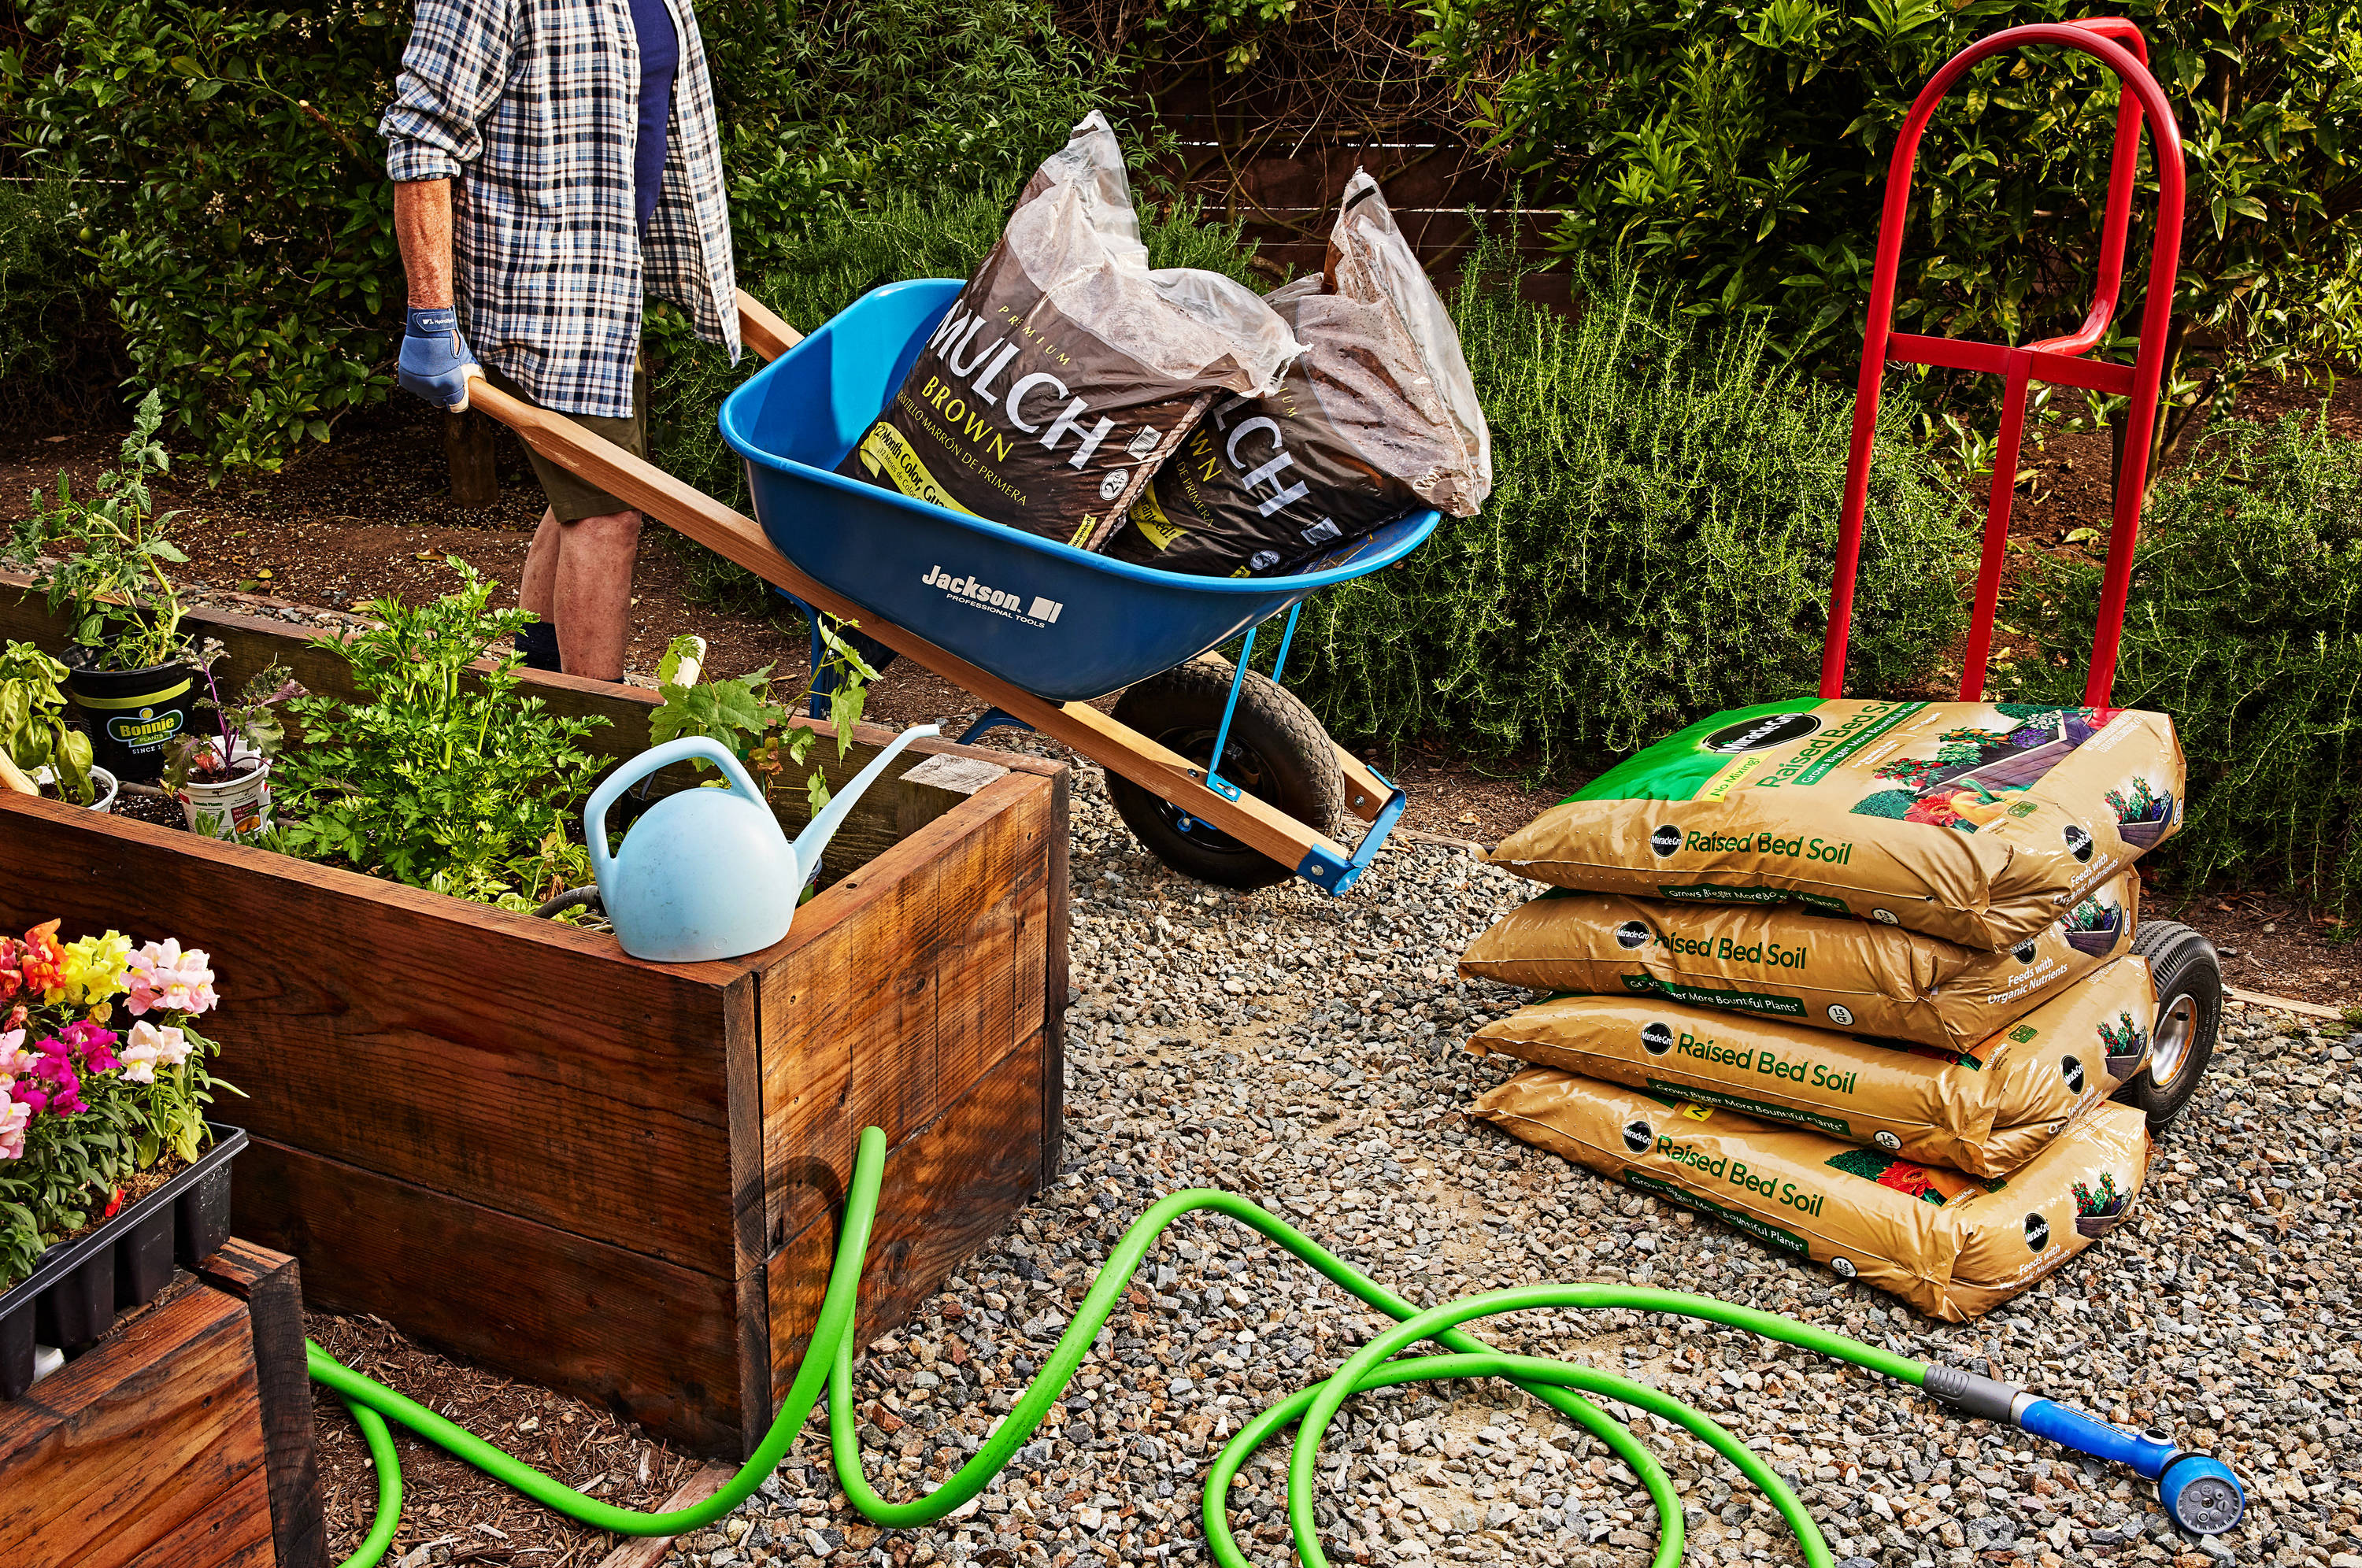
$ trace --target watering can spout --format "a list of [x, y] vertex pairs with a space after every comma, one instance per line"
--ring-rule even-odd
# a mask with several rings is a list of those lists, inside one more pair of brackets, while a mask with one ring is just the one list
[[894, 756], [914, 740], [941, 734], [937, 724], [916, 725], [900, 734], [857, 775], [832, 797], [828, 804], [815, 815], [793, 843], [793, 853], [801, 878], [808, 880], [820, 862], [820, 856], [866, 790], [877, 780]]

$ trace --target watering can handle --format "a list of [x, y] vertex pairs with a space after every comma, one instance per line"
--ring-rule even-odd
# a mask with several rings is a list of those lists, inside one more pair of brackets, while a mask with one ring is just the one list
[[623, 764], [600, 785], [584, 807], [585, 839], [594, 876], [604, 895], [608, 889], [613, 865], [606, 840], [606, 816], [613, 801], [624, 791], [646, 777], [678, 762], [694, 758], [712, 762], [721, 768], [730, 790], [765, 806], [765, 797], [733, 751], [709, 736], [683, 736], [648, 749]]
[[921, 724], [903, 731], [856, 776], [833, 796], [827, 806], [816, 814], [794, 842], [793, 852], [800, 877], [808, 880], [819, 863], [819, 856], [864, 792], [877, 780], [891, 759], [915, 739], [940, 734], [939, 727], [933, 724]]

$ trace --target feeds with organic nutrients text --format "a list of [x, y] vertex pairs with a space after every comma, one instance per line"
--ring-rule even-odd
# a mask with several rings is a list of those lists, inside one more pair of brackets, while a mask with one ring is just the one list
[[1330, 559], [1380, 525], [1427, 505], [1461, 516], [1473, 515], [1491, 485], [1488, 431], [1453, 324], [1370, 176], [1356, 171], [1331, 233], [1324, 273], [1289, 283], [1266, 297], [1306, 349], [1267, 394], [1220, 397], [1130, 510], [1128, 524], [1108, 539], [1106, 552], [1123, 560], [1197, 575], [1261, 576], [1302, 570]]
[[1761, 1018], [1966, 1051], [2130, 945], [2138, 896], [2138, 877], [2127, 871], [2033, 935], [1999, 953], [1959, 945], [1915, 931], [1776, 905], [1756, 908], [1685, 903], [1552, 889], [1514, 910], [1472, 943], [1460, 962], [1461, 973], [1546, 991], [1650, 997]]
[[1805, 1131], [1773, 1126], [1729, 1111], [1535, 1066], [1480, 1098], [1473, 1115], [1616, 1180], [1736, 1226], [1764, 1245], [1821, 1263], [1841, 1276], [1877, 1286], [1938, 1319], [1957, 1322], [1979, 1316], [2026, 1288], [2124, 1220], [2144, 1179], [2150, 1151], [2144, 1115], [2135, 1108], [2103, 1102], [2075, 1119], [2042, 1150], [2006, 1177], [1974, 1177]]
[[2114, 960], [1964, 1051], [1882, 1040], [1631, 996], [1573, 996], [1546, 1000], [1485, 1026], [1467, 1042], [1470, 1053], [1499, 1055], [1821, 1132], [1837, 1139], [1980, 1176], [2003, 1176], [2037, 1153], [2075, 1116], [2106, 1099], [2146, 1063], [2156, 1003], [2147, 963], [2130, 955]]
[[927, 341], [897, 394], [836, 470], [926, 502], [1086, 548], [1100, 547], [1217, 393], [1253, 394], [1273, 384], [1282, 365], [1301, 350], [1282, 321], [1253, 291], [1211, 271], [1149, 268], [1120, 147], [1102, 115], [1092, 112], [1029, 182], [1003, 234]]
[[1638, 753], [1509, 836], [1490, 856], [1494, 863], [1554, 886], [1672, 900], [1704, 906], [1764, 907], [1789, 903], [1890, 923], [1986, 950], [2004, 949], [2043, 931], [2178, 827], [2185, 765], [2169, 719], [2143, 711], [2023, 704], [1800, 699], [1718, 712]]

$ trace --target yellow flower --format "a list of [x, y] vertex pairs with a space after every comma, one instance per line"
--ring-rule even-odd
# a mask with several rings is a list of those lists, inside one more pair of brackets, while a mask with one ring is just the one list
[[110, 929], [103, 937], [85, 936], [64, 945], [59, 986], [45, 993], [45, 1000], [54, 1005], [61, 1001], [85, 1007], [101, 1004], [127, 990], [132, 944], [127, 937]]

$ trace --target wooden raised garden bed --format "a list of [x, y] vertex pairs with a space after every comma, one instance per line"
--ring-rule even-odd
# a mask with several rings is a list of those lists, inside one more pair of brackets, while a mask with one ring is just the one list
[[234, 1241], [65, 1366], [0, 1408], [0, 1559], [14, 1564], [102, 1564], [142, 1568], [324, 1568], [326, 1548], [318, 1498], [296, 1265], [288, 1258]]
[[[778, 946], [735, 961], [667, 965], [628, 959], [612, 938], [267, 852], [17, 796], [0, 795], [0, 925], [62, 916], [69, 930], [169, 933], [209, 951], [235, 1011], [215, 1071], [252, 1097], [217, 1110], [249, 1131], [233, 1198], [237, 1231], [297, 1255], [315, 1305], [376, 1313], [411, 1334], [486, 1364], [590, 1398], [700, 1452], [738, 1454], [759, 1440], [798, 1361], [822, 1292], [858, 1130], [882, 1125], [892, 1147], [863, 1306], [873, 1332], [896, 1324], [1057, 1171], [1063, 1108], [1062, 1021], [1067, 985], [1067, 773], [1063, 764], [922, 742], [862, 802], [824, 858], [823, 886]], [[238, 680], [277, 658], [314, 690], [339, 692], [345, 668], [278, 622], [205, 612], [190, 630], [227, 644], [226, 676]], [[589, 744], [618, 757], [644, 749], [654, 693], [551, 675], [532, 679], [555, 711], [608, 717]], [[0, 580], [0, 635], [60, 646], [60, 629]], [[889, 737], [866, 729], [834, 777], [850, 776]]]

